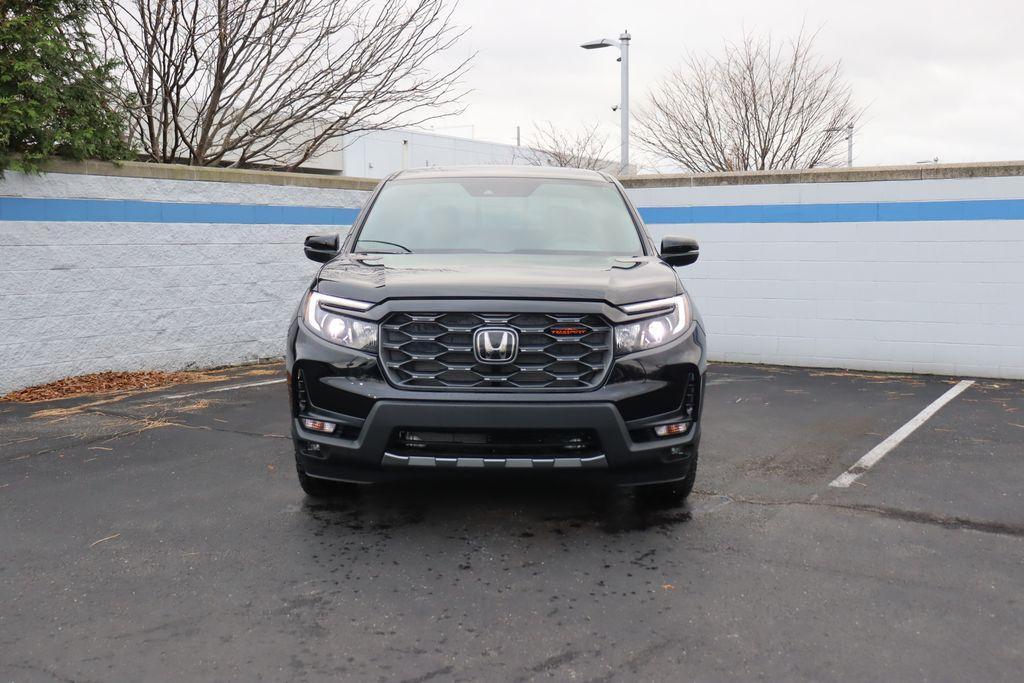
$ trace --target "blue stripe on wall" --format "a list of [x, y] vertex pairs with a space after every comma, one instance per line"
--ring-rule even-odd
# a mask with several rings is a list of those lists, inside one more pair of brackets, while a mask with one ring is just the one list
[[162, 202], [131, 200], [51, 199], [0, 197], [0, 220], [115, 222], [282, 224], [351, 225], [360, 210], [353, 208], [316, 207], [273, 205]]
[[[52, 199], [0, 197], [0, 220], [118, 222], [351, 225], [360, 211], [354, 208], [240, 204], [160, 202], [131, 200]], [[638, 209], [645, 222], [651, 224], [725, 223], [818, 223], [961, 220], [1024, 220], [1024, 199], [943, 201], [712, 206], [645, 207]]]
[[638, 209], [645, 222], [651, 224], [722, 223], [809, 223], [972, 220], [1024, 220], [1024, 200], [1017, 199], [992, 200], [928, 201], [903, 202], [752, 205], [720, 206], [650, 207]]

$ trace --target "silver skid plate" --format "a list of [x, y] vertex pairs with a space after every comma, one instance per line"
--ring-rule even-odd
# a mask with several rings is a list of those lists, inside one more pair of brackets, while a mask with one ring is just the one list
[[408, 456], [389, 453], [385, 453], [382, 464], [386, 466], [456, 468], [532, 469], [557, 468], [596, 468], [608, 467], [604, 454], [585, 457], [517, 458], [483, 457], [461, 457]]

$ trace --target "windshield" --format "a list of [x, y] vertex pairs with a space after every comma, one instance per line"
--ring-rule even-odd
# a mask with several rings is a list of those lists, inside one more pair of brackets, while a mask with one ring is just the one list
[[629, 256], [644, 254], [640, 237], [623, 198], [612, 183], [555, 179], [498, 177], [494, 178], [448, 178], [392, 181], [387, 183], [374, 202], [364, 223], [353, 251], [393, 253], [468, 252], [491, 253], [589, 253]]

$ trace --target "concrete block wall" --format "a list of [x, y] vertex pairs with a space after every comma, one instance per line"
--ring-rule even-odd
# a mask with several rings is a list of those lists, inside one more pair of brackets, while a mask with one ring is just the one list
[[0, 184], [0, 392], [72, 375], [104, 370], [183, 369], [238, 363], [283, 355], [286, 325], [318, 265], [304, 258], [301, 243], [307, 234], [344, 231], [369, 192], [348, 187], [356, 184], [336, 181], [337, 187], [309, 187], [256, 183], [259, 174], [225, 176], [237, 181], [185, 180], [55, 172], [37, 176], [8, 172]]
[[691, 185], [685, 177], [673, 188], [670, 179], [628, 181], [628, 191], [657, 240], [668, 234], [691, 235], [700, 241], [702, 255], [697, 264], [680, 270], [680, 275], [695, 298], [708, 328], [711, 357], [716, 360], [1024, 379], [1024, 175], [1011, 176], [803, 183], [791, 182], [763, 184]]
[[[633, 177], [623, 181], [654, 236], [689, 234], [701, 241], [701, 261], [680, 271], [708, 326], [711, 358], [718, 360], [1024, 379], [1024, 163], [744, 174]], [[317, 266], [303, 257], [301, 243], [306, 234], [345, 232], [376, 181], [325, 176], [132, 164], [57, 164], [44, 176], [9, 173], [0, 182], [0, 392], [66, 376], [109, 369], [175, 369], [216, 366], [282, 355], [287, 322]]]

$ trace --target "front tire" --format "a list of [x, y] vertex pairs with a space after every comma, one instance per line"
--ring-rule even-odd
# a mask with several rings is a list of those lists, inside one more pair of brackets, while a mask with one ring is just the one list
[[647, 508], [661, 509], [681, 506], [692, 492], [695, 483], [698, 461], [698, 453], [696, 448], [693, 453], [691, 466], [686, 478], [670, 482], [644, 485], [635, 488], [635, 495], [638, 503]]

